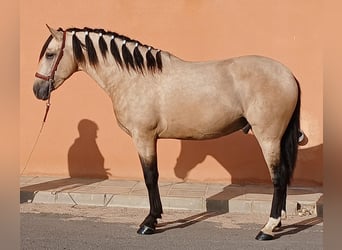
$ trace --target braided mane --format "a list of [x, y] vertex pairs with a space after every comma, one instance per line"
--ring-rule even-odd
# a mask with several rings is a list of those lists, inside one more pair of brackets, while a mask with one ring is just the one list
[[[144, 45], [138, 41], [111, 31], [106, 31], [103, 29], [92, 29], [86, 27], [82, 29], [74, 28], [70, 28], [65, 31], [73, 33], [73, 50], [76, 60], [82, 64], [84, 61], [84, 49], [88, 56], [90, 64], [95, 67], [99, 64], [97, 52], [95, 51], [96, 42], [100, 49], [102, 57], [106, 58], [109, 50], [116, 62], [121, 68], [125, 68], [129, 71], [131, 69], [143, 73], [146, 69], [154, 74], [157, 70], [162, 71], [162, 66], [161, 51], [157, 50], [153, 56], [152, 50], [156, 50], [150, 46]], [[86, 32], [84, 45], [77, 37], [77, 32]], [[99, 35], [97, 42], [92, 40], [89, 35], [91, 33], [95, 33]], [[127, 43], [133, 43], [136, 45], [132, 53], [127, 46]], [[140, 47], [145, 47], [147, 50], [145, 56], [141, 55]], [[106, 43], [104, 36], [110, 36], [111, 40], [109, 44]], [[118, 46], [118, 40], [122, 42], [120, 54], [120, 46]], [[146, 67], [145, 64], [145, 59], [146, 61]]]
[[[154, 73], [162, 71], [163, 67], [161, 54], [161, 50], [157, 50], [150, 46], [142, 44], [138, 41], [111, 31], [106, 31], [103, 29], [94, 29], [86, 27], [82, 29], [78, 28], [68, 28], [65, 32], [72, 32], [72, 37], [73, 53], [75, 58], [78, 63], [85, 63], [85, 54], [86, 52], [91, 66], [96, 67], [99, 63], [98, 56], [95, 47], [98, 46], [102, 56], [105, 60], [110, 53], [119, 67], [128, 71], [133, 70], [140, 73], [149, 72]], [[51, 34], [44, 45], [40, 54], [40, 60], [52, 39]], [[85, 43], [82, 43], [76, 34], [81, 33], [85, 33]], [[131, 43], [134, 44], [134, 48], [132, 52], [126, 45]], [[95, 41], [94, 37], [90, 37], [91, 32], [98, 35], [98, 39]], [[110, 37], [109, 45], [104, 38], [106, 36]], [[140, 52], [142, 47], [146, 51], [144, 55]]]

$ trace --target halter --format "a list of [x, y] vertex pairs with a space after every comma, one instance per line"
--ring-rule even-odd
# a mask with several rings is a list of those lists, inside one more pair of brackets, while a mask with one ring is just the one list
[[35, 73], [35, 77], [42, 79], [49, 82], [48, 97], [48, 99], [46, 105], [46, 109], [45, 114], [43, 120], [43, 124], [45, 123], [50, 106], [50, 94], [54, 87], [53, 85], [55, 81], [54, 79], [55, 73], [62, 57], [64, 52], [66, 36], [66, 31], [63, 31], [63, 37], [61, 49], [55, 62], [49, 74], [47, 75], [42, 74], [38, 72]]
[[63, 37], [61, 49], [55, 62], [49, 74], [47, 75], [42, 74], [38, 72], [35, 73], [35, 77], [48, 81], [49, 81], [49, 92], [53, 86], [52, 86], [55, 81], [54, 79], [55, 73], [62, 57], [64, 52], [66, 36], [66, 31], [63, 31]]

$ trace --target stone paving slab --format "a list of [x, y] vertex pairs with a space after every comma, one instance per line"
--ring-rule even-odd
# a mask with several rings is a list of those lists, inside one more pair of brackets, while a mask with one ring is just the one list
[[[81, 205], [107, 206], [126, 207], [138, 207], [145, 208], [149, 206], [146, 187], [144, 181], [130, 180], [112, 180], [73, 178], [66, 178], [35, 176], [20, 176], [20, 199], [21, 203], [27, 202], [34, 203], [68, 204]], [[269, 214], [272, 199], [273, 189], [271, 185], [227, 185], [214, 183], [160, 182], [159, 184], [161, 197], [164, 209], [179, 209], [205, 211], [235, 212], [242, 213]], [[305, 211], [319, 216], [323, 216], [323, 195], [322, 188], [317, 187], [313, 188], [309, 187], [292, 187], [288, 188], [287, 210], [288, 215], [293, 215], [297, 214], [301, 211]]]

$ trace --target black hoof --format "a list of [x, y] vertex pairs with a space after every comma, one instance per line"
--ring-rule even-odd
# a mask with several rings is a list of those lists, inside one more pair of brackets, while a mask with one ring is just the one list
[[138, 229], [137, 233], [141, 235], [150, 235], [155, 233], [155, 229], [152, 228], [144, 225], [143, 225]]
[[261, 241], [272, 240], [274, 239], [274, 236], [267, 234], [266, 234], [261, 231], [260, 231], [256, 237], [254, 238]]

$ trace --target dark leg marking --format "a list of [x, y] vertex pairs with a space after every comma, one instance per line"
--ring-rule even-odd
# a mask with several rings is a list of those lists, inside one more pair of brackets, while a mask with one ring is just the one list
[[150, 213], [141, 224], [139, 230], [136, 232], [139, 234], [152, 234], [155, 232], [155, 228], [157, 223], [157, 218], [161, 218], [161, 214], [163, 213], [161, 201], [159, 192], [158, 183], [158, 179], [159, 175], [157, 165], [157, 158], [153, 156], [152, 160], [148, 161], [140, 157], [141, 165], [142, 165], [145, 183], [148, 190], [149, 201], [150, 205]]
[[[285, 210], [286, 202], [287, 189], [287, 185], [285, 181], [281, 179], [281, 175], [279, 173], [279, 168], [275, 168], [275, 170], [273, 182], [274, 190], [271, 210], [270, 217], [269, 221], [265, 226], [258, 234], [256, 237], [257, 240], [270, 240], [274, 239], [274, 237], [271, 232], [274, 228], [282, 226], [280, 220], [281, 216], [281, 210]], [[278, 224], [272, 225], [272, 222], [278, 221], [276, 220], [279, 220]]]

